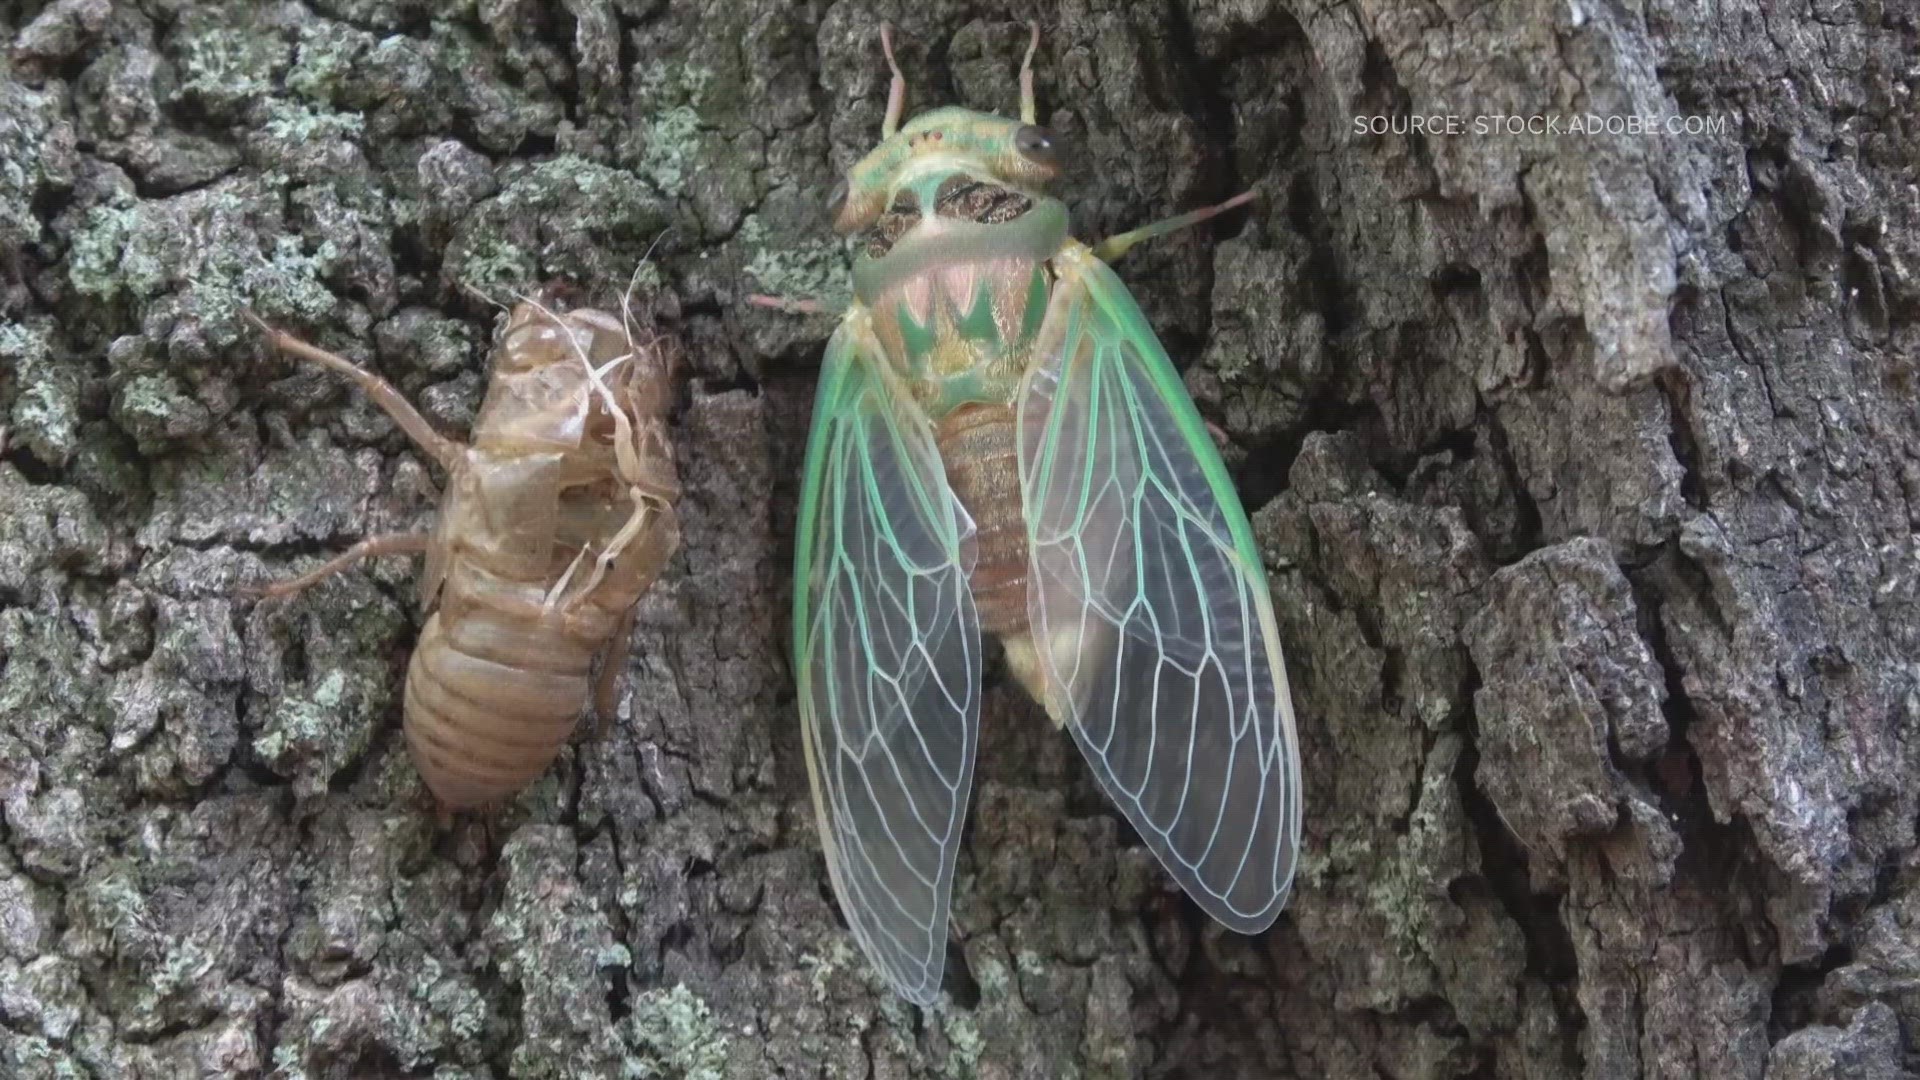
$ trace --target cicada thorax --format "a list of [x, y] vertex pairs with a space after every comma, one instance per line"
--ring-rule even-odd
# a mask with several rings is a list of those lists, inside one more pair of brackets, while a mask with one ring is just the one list
[[524, 304], [514, 312], [497, 354], [494, 375], [469, 447], [444, 496], [424, 593], [433, 607], [413, 656], [406, 687], [404, 732], [424, 778], [442, 804], [454, 809], [498, 801], [541, 775], [570, 736], [593, 695], [593, 660], [611, 643], [639, 596], [650, 586], [678, 542], [671, 516], [620, 544], [603, 568], [596, 562], [638, 513], [637, 501], [657, 500], [664, 509], [678, 496], [678, 484], [664, 429], [664, 370], [617, 362], [632, 348], [619, 322], [598, 311], [573, 311], [556, 319]]
[[[1013, 672], [1039, 697], [1038, 672], [1029, 640], [1027, 586], [1029, 557], [1018, 465], [1015, 399], [1050, 298], [1053, 278], [1049, 262], [1066, 238], [1066, 213], [1058, 201], [1034, 197], [966, 175], [955, 175], [906, 188], [868, 232], [866, 256], [856, 271], [856, 287], [873, 310], [876, 338], [934, 425], [936, 441], [951, 487], [975, 525], [975, 561], [969, 581], [983, 629], [1001, 639]], [[920, 210], [921, 197], [932, 206], [931, 214]]]

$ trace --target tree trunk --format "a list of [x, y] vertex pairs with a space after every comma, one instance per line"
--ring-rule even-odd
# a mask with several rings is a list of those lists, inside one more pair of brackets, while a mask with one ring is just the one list
[[[980, 3], [429, 0], [9, 0], [0, 15], [13, 54], [0, 89], [0, 410], [10, 427], [0, 487], [0, 1063], [6, 1076], [865, 1077], [1893, 1078], [1913, 1071], [1920, 1013], [1920, 679], [1915, 583], [1920, 473], [1913, 367], [1920, 342], [1920, 17], [1908, 3], [1321, 5], [1264, 0], [1072, 0], [1027, 11]], [[1065, 139], [1077, 235], [1098, 237], [1253, 187], [1253, 209], [1140, 249], [1119, 266], [1218, 426], [1272, 573], [1305, 751], [1307, 834], [1294, 900], [1274, 931], [1253, 940], [1220, 931], [1178, 893], [1037, 707], [990, 667], [978, 785], [958, 880], [947, 1000], [923, 1012], [892, 999], [839, 923], [815, 837], [786, 655], [791, 533], [812, 384], [830, 321], [747, 306], [748, 293], [842, 299], [850, 266], [824, 209], [834, 178], [877, 141], [887, 82], [875, 30], [892, 19], [914, 109], [949, 103], [1011, 114], [1026, 17], [1038, 17], [1041, 117]], [[490, 819], [437, 828], [398, 732], [401, 673], [418, 624], [413, 565], [386, 559], [279, 604], [234, 595], [372, 533], [427, 525], [437, 479], [385, 418], [338, 379], [265, 352], [243, 309], [377, 368], [454, 434], [473, 419], [497, 300], [564, 278], [610, 304], [642, 261], [637, 296], [684, 343], [682, 552], [642, 606], [619, 722]]]

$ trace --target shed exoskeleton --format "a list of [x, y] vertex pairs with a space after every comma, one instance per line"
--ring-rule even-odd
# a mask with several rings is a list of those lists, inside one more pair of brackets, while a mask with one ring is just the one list
[[665, 418], [672, 399], [672, 345], [665, 337], [637, 343], [622, 319], [592, 308], [560, 312], [530, 299], [512, 308], [493, 356], [490, 384], [467, 444], [440, 436], [392, 385], [338, 356], [261, 323], [273, 347], [349, 377], [449, 474], [433, 531], [372, 536], [315, 570], [260, 589], [267, 596], [291, 595], [374, 554], [426, 554], [419, 596], [427, 617], [409, 663], [404, 698], [404, 734], [418, 770], [443, 812], [483, 806], [508, 798], [545, 771], [590, 707], [606, 722], [629, 642], [634, 609], [679, 544], [675, 503], [681, 491]]

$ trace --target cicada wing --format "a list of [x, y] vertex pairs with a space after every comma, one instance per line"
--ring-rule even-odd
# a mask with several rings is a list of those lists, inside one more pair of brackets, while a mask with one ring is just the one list
[[980, 691], [980, 630], [968, 580], [973, 561], [972, 522], [949, 488], [928, 418], [894, 382], [867, 322], [857, 313], [835, 334], [826, 352], [809, 441], [796, 537], [795, 666], [813, 799], [834, 888], [859, 944], [904, 998], [927, 1005], [939, 992], [944, 961], [951, 886], [976, 754]]
[[1266, 929], [1284, 905], [1295, 869], [1301, 813], [1298, 747], [1271, 597], [1244, 510], [1194, 405], [1136, 303], [1106, 265], [1075, 245], [1056, 260], [1059, 277], [1019, 400], [1020, 466], [1030, 546], [1029, 613], [1052, 714], [1069, 727], [1102, 786], [1185, 890], [1218, 921], [1243, 934]]

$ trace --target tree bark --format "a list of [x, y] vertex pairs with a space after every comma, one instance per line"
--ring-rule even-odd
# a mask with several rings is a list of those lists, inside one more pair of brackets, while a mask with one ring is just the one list
[[[428, 0], [0, 1], [0, 415], [10, 426], [0, 480], [0, 1063], [6, 1076], [875, 1077], [1890, 1078], [1913, 1073], [1920, 1008], [1920, 683], [1915, 534], [1920, 527], [1920, 198], [1920, 14], [1903, 2], [1415, 4], [1078, 0], [1020, 11], [983, 3]], [[914, 109], [948, 103], [1011, 114], [1027, 16], [1039, 18], [1041, 118], [1066, 140], [1076, 234], [1090, 239], [1255, 188], [1253, 209], [1142, 248], [1119, 265], [1228, 448], [1272, 576], [1305, 751], [1307, 835], [1294, 901], [1274, 931], [1253, 940], [1220, 931], [1177, 892], [1037, 707], [992, 668], [945, 1002], [921, 1012], [891, 998], [838, 922], [815, 839], [786, 654], [791, 532], [812, 384], [829, 321], [748, 307], [748, 293], [844, 298], [850, 265], [824, 211], [832, 181], [876, 141], [887, 88], [876, 27], [892, 19]], [[418, 623], [411, 565], [388, 559], [277, 605], [234, 595], [375, 532], [426, 526], [437, 479], [386, 419], [337, 379], [264, 353], [243, 309], [381, 370], [448, 433], [464, 433], [481, 395], [495, 299], [563, 278], [610, 303], [640, 265], [639, 297], [685, 345], [683, 551], [642, 605], [619, 721], [494, 817], [437, 829], [398, 734], [400, 675]]]

